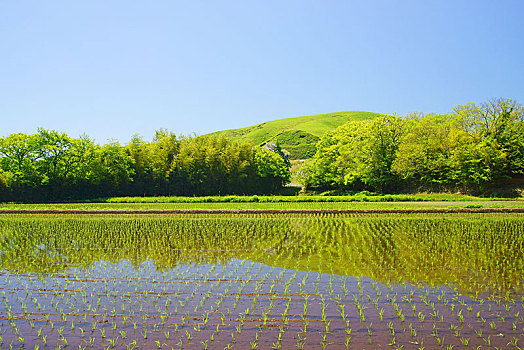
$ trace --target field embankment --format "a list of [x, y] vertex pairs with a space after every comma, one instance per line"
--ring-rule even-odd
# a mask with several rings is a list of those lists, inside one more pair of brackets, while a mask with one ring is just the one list
[[139, 203], [123, 204], [77, 204], [29, 205], [14, 205], [0, 206], [0, 214], [133, 214], [260, 214], [383, 214], [394, 213], [403, 214], [426, 213], [524, 213], [524, 202], [505, 202], [503, 206], [496, 202], [485, 202], [486, 205], [478, 204], [481, 202], [465, 202], [460, 206], [455, 203], [439, 202], [421, 202], [349, 203], [206, 203], [167, 203], [143, 204]]
[[48, 210], [44, 209], [40, 210], [1, 210], [0, 214], [88, 214], [92, 215], [103, 214], [148, 214], [223, 214], [227, 215], [238, 214], [392, 214], [396, 213], [401, 214], [438, 213], [516, 213], [524, 213], [524, 208], [413, 208], [411, 209], [280, 209], [241, 209], [237, 210], [233, 209], [224, 209], [220, 210], [206, 209], [151, 210], [55, 210]]
[[28, 204], [8, 203], [0, 204], [0, 212], [61, 212], [75, 211], [94, 212], [99, 211], [121, 213], [140, 212], [144, 211], [149, 213], [158, 212], [223, 212], [227, 213], [244, 212], [299, 212], [308, 213], [323, 212], [327, 213], [346, 212], [406, 212], [468, 212], [472, 211], [481, 212], [510, 212], [515, 209], [524, 208], [524, 201], [516, 199], [496, 198], [486, 198], [463, 195], [451, 194], [374, 195], [363, 193], [359, 193], [351, 196], [221, 196], [199, 197], [118, 197], [99, 199], [94, 201], [75, 203], [62, 203]]

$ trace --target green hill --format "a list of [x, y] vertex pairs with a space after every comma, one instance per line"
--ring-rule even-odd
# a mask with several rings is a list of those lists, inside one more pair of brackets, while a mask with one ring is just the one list
[[355, 111], [342, 112], [289, 118], [271, 121], [248, 127], [215, 132], [214, 135], [223, 135], [236, 141], [250, 141], [256, 145], [261, 145], [269, 141], [277, 142], [290, 153], [290, 159], [304, 159], [311, 158], [315, 152], [315, 145], [324, 133], [345, 123], [352, 120], [360, 120], [371, 119], [379, 115], [378, 113]]

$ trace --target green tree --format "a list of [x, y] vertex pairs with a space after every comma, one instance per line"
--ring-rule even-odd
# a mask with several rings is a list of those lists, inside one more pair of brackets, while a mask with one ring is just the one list
[[73, 142], [71, 138], [64, 133], [60, 133], [53, 130], [38, 129], [39, 151], [39, 167], [41, 172], [45, 173], [46, 177], [54, 181], [65, 177], [72, 162], [72, 154], [69, 152], [73, 146]]
[[132, 160], [133, 180], [128, 189], [129, 193], [133, 195], [149, 195], [153, 193], [154, 183], [152, 176], [151, 162], [150, 147], [139, 134], [135, 133], [125, 148], [128, 154]]
[[94, 182], [104, 194], [124, 194], [126, 189], [133, 180], [134, 169], [133, 168], [133, 159], [118, 142], [112, 142], [97, 149], [94, 169], [95, 171]]
[[260, 189], [263, 191], [267, 191], [274, 192], [281, 188], [284, 184], [289, 183], [290, 179], [291, 179], [290, 166], [289, 162], [286, 157], [281, 154], [278, 149], [271, 146], [257, 149], [255, 152], [255, 163], [258, 175], [261, 179]]
[[224, 137], [209, 135], [200, 137], [183, 139], [180, 143], [179, 150], [174, 157], [169, 174], [170, 191], [179, 194], [197, 194], [201, 195], [216, 194], [239, 194], [253, 192], [257, 176], [252, 147], [250, 144], [233, 142]]
[[342, 159], [341, 148], [344, 144], [349, 145], [356, 141], [359, 134], [358, 131], [359, 122], [349, 122], [325, 134], [316, 145], [316, 152], [311, 162], [306, 165], [305, 171], [307, 174], [305, 181], [306, 186], [334, 188], [332, 187], [342, 187], [344, 184], [344, 180], [347, 167], [347, 163]]
[[454, 148], [457, 146], [457, 141], [465, 137], [467, 133], [458, 128], [455, 122], [447, 116], [431, 115], [407, 123], [405, 133], [401, 140], [396, 158], [392, 165], [392, 170], [400, 175], [403, 180], [407, 181], [407, 186], [412, 187], [417, 186], [437, 190], [443, 190], [452, 183], [449, 174], [451, 167], [449, 157]]
[[73, 185], [79, 182], [84, 182], [94, 175], [91, 166], [95, 158], [96, 145], [87, 135], [83, 135], [78, 139], [71, 138], [66, 134], [52, 130], [38, 129], [38, 136], [40, 144], [38, 166], [39, 170], [46, 178], [49, 182], [58, 186], [63, 186], [69, 184]]
[[[404, 184], [410, 188], [418, 187], [419, 190], [455, 190], [472, 191], [481, 190], [503, 176], [507, 163], [507, 155], [495, 139], [488, 135], [470, 117], [460, 118], [456, 115], [428, 116], [416, 121], [411, 121], [402, 141], [392, 168], [397, 173], [408, 183]], [[472, 104], [468, 104], [456, 109], [468, 113], [474, 108]]]
[[0, 167], [0, 201], [3, 201], [12, 200], [12, 190], [11, 192], [12, 186], [12, 173], [3, 171]]
[[463, 136], [455, 143], [456, 147], [451, 151], [449, 162], [450, 166], [450, 170], [448, 174], [450, 181], [457, 187], [465, 191], [481, 191], [502, 177], [507, 164], [507, 155], [496, 141], [491, 138], [481, 138], [468, 134]]
[[26, 171], [30, 168], [33, 168], [34, 162], [40, 158], [40, 151], [41, 143], [39, 137], [35, 135], [29, 135], [21, 133], [12, 134], [4, 138], [0, 138], [0, 157], [2, 168], [7, 171], [16, 172], [22, 172]]
[[352, 189], [371, 189], [377, 191], [390, 191], [396, 187], [398, 179], [392, 168], [405, 127], [405, 121], [395, 116], [382, 116], [368, 121], [351, 121], [337, 128], [325, 135], [317, 145], [317, 152], [308, 170], [310, 175], [306, 182], [308, 186], [334, 187]]
[[363, 149], [364, 154], [369, 157], [361, 162], [367, 166], [362, 169], [362, 181], [372, 188], [381, 192], [393, 190], [398, 184], [398, 179], [396, 175], [392, 170], [392, 165], [396, 158], [401, 139], [405, 130], [405, 121], [398, 117], [392, 116], [383, 116], [370, 121], [368, 133], [368, 142], [364, 142]]
[[149, 150], [151, 174], [155, 189], [153, 190], [154, 194], [170, 194], [168, 183], [169, 175], [172, 163], [180, 148], [180, 141], [175, 134], [164, 129], [156, 130], [152, 143], [149, 144]]
[[32, 197], [34, 189], [41, 185], [43, 179], [41, 175], [37, 170], [37, 163], [40, 159], [40, 151], [41, 143], [38, 135], [31, 135], [20, 133], [12, 134], [4, 138], [0, 138], [0, 168], [4, 171], [3, 179], [9, 179], [4, 181], [9, 184], [12, 190], [28, 198]]
[[510, 99], [492, 99], [479, 105], [471, 103], [454, 107], [454, 117], [466, 132], [477, 135], [485, 139], [489, 139], [488, 143], [498, 146], [506, 155], [507, 161], [504, 168], [504, 172], [509, 175], [514, 174], [524, 174], [524, 107], [519, 103]]

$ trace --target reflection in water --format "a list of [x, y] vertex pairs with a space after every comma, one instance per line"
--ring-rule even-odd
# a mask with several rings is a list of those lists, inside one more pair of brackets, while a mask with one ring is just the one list
[[524, 319], [522, 283], [523, 277], [523, 217], [516, 215], [413, 215], [349, 216], [269, 215], [113, 216], [9, 216], [0, 220], [0, 291], [0, 341], [17, 348], [51, 345], [100, 348], [156, 347], [165, 348], [279, 348], [302, 348], [345, 347], [346, 343], [356, 348], [396, 345], [419, 347], [478, 345], [506, 346], [509, 342], [522, 337]]

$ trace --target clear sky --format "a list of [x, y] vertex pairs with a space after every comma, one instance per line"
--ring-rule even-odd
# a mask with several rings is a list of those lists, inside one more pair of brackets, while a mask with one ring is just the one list
[[318, 0], [160, 1], [102, 0], [76, 1], [7, 1], [0, 1], [0, 137], [17, 132], [34, 133], [38, 127], [63, 131], [76, 138], [84, 132], [101, 144], [112, 138], [126, 144], [135, 132], [150, 140], [158, 128], [165, 128], [178, 134], [205, 133], [289, 117], [352, 110], [403, 114], [413, 111], [445, 113], [458, 104], [484, 101], [490, 98], [512, 98], [524, 104], [524, 1], [487, 0], [341, 1]]

